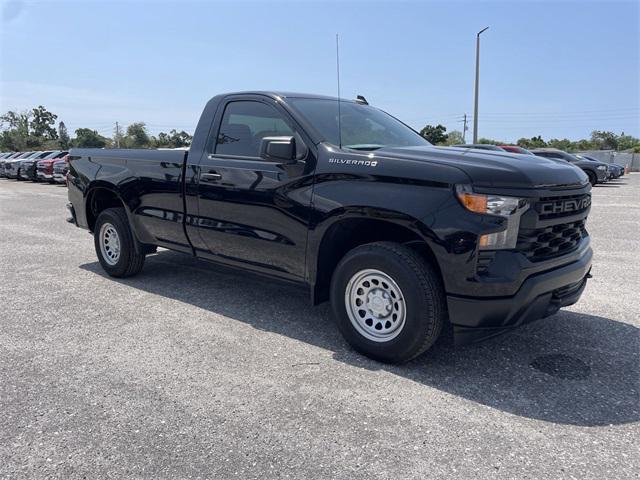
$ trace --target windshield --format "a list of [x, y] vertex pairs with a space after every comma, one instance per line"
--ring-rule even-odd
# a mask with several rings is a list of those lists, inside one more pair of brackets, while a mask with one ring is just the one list
[[431, 144], [416, 132], [388, 114], [376, 108], [366, 105], [350, 102], [340, 102], [341, 135], [339, 135], [338, 120], [338, 101], [327, 99], [289, 98], [289, 103], [313, 125], [327, 142], [347, 148], [362, 150], [375, 150], [379, 148], [391, 146], [427, 146]]

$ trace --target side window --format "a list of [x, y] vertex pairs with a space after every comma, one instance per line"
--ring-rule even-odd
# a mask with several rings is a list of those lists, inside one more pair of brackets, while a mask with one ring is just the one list
[[217, 154], [252, 157], [259, 157], [259, 151], [262, 138], [270, 136], [289, 136], [294, 134], [290, 128], [275, 108], [263, 103], [255, 101], [234, 101], [227, 105], [224, 112], [214, 151]]

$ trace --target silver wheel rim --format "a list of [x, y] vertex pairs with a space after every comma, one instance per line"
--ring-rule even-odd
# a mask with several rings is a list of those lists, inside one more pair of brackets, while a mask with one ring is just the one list
[[349, 281], [345, 291], [345, 304], [347, 313], [352, 324], [361, 335], [370, 340], [377, 342], [386, 342], [392, 340], [400, 334], [406, 321], [406, 307], [404, 297], [398, 284], [388, 275], [381, 271], [373, 269], [366, 269], [355, 273]]
[[103, 259], [110, 265], [116, 265], [120, 257], [120, 240], [117, 231], [113, 225], [109, 223], [105, 223], [100, 227], [99, 238], [100, 249]]

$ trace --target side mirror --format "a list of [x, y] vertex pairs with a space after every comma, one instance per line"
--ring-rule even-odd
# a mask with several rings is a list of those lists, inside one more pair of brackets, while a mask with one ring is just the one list
[[262, 138], [260, 148], [260, 157], [273, 162], [291, 163], [295, 163], [296, 147], [295, 137], [291, 136], [279, 136], [277, 137], [266, 137]]

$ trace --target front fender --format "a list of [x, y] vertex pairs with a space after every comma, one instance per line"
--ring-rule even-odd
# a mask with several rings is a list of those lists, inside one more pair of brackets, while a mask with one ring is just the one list
[[[469, 212], [461, 206], [450, 187], [427, 186], [418, 184], [398, 184], [379, 182], [356, 181], [317, 183], [314, 193], [314, 217], [308, 236], [307, 263], [308, 280], [311, 285], [327, 280], [318, 277], [320, 257], [323, 243], [336, 224], [356, 219], [383, 221], [370, 233], [371, 241], [388, 240], [380, 230], [401, 228], [409, 234], [406, 238], [426, 244], [441, 273], [445, 290], [454, 286], [457, 279], [476, 262], [478, 237], [483, 233], [502, 229], [503, 218], [483, 216]], [[359, 199], [363, 203], [355, 204], [353, 199]], [[397, 229], [392, 236], [397, 236]]]

